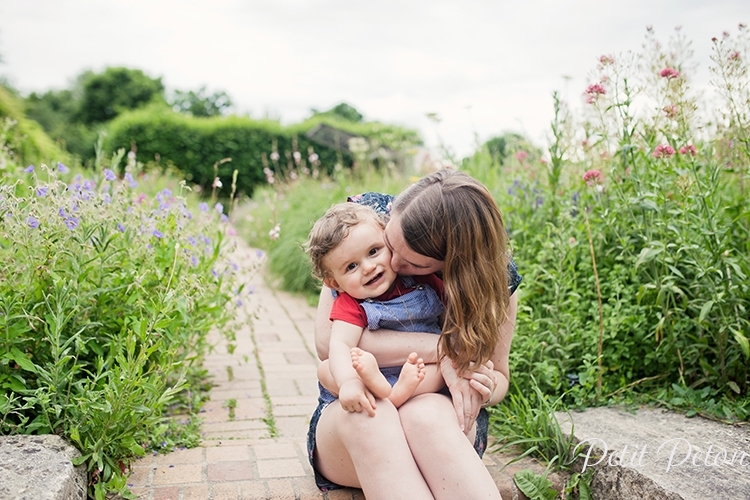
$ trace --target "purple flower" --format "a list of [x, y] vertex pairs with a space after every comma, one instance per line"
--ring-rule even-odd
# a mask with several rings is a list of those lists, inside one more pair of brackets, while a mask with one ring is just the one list
[[193, 266], [197, 266], [199, 263], [198, 258], [196, 256], [192, 256], [191, 258], [191, 262]]
[[102, 198], [105, 204], [110, 204], [112, 199], [109, 193], [103, 193], [102, 196]]
[[48, 193], [48, 188], [45, 186], [38, 186], [36, 190], [36, 196], [39, 197], [43, 197], [47, 195]]
[[129, 172], [127, 172], [124, 177], [127, 182], [128, 182], [130, 187], [134, 188], [138, 186], [138, 182], [134, 180], [133, 175]]
[[93, 190], [95, 188], [95, 184], [93, 181], [86, 179], [83, 184], [83, 189], [89, 191]]
[[208, 210], [208, 204], [204, 202], [200, 202], [202, 203], [199, 203], [199, 210], [202, 212], [207, 212]]
[[116, 178], [116, 174], [110, 169], [104, 169], [104, 178], [108, 181], [114, 181]]
[[79, 222], [79, 218], [70, 216], [65, 221], [66, 226], [69, 230], [73, 230], [78, 227]]
[[65, 174], [69, 172], [69, 170], [67, 166], [60, 162], [57, 163], [57, 168], [59, 172]]
[[30, 227], [34, 229], [38, 228], [40, 224], [39, 220], [35, 218], [36, 217], [30, 215], [27, 219], [27, 222]]
[[190, 235], [187, 239], [188, 243], [192, 246], [196, 246], [197, 242], [195, 238], [191, 236]]
[[122, 223], [118, 222], [117, 225], [117, 230], [123, 233], [124, 233], [126, 229], [124, 225]]
[[172, 192], [171, 189], [167, 188], [164, 188], [161, 192], [162, 195], [168, 198], [172, 196]]
[[222, 204], [217, 202], [214, 208], [219, 214], [223, 213], [223, 206]]
[[24, 169], [24, 172], [29, 173], [34, 172], [35, 166], [32, 164], [28, 166]]
[[59, 216], [63, 218], [67, 217], [67, 215], [65, 211], [61, 206], [58, 210], [58, 212]]
[[221, 214], [221, 218], [220, 216], [221, 222], [227, 222], [228, 220], [228, 218], [226, 214]]
[[156, 229], [152, 232], [153, 236], [160, 239], [164, 237], [164, 234], [160, 231]]

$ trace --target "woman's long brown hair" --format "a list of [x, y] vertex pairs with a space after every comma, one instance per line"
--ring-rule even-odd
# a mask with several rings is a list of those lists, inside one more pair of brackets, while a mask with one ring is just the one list
[[485, 186], [467, 174], [454, 170], [441, 170], [425, 177], [411, 186], [395, 199], [392, 209], [392, 215], [398, 215], [405, 240], [411, 249], [418, 253], [444, 262], [443, 278], [446, 292], [446, 313], [440, 343], [440, 353], [451, 358], [460, 373], [469, 369], [472, 363], [484, 363], [492, 357], [500, 337], [500, 327], [505, 320], [509, 302], [508, 273], [509, 257], [507, 251], [508, 239], [499, 208]]

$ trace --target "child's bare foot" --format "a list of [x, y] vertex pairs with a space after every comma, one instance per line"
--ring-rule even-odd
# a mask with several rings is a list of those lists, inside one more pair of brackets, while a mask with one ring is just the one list
[[387, 398], [391, 391], [391, 387], [380, 370], [376, 359], [372, 354], [357, 347], [350, 349], [352, 365], [367, 388], [374, 395], [379, 398]]
[[399, 407], [408, 400], [425, 377], [425, 365], [422, 358], [418, 358], [418, 354], [413, 352], [408, 356], [407, 361], [403, 366], [398, 380], [392, 389], [389, 399], [396, 407]]

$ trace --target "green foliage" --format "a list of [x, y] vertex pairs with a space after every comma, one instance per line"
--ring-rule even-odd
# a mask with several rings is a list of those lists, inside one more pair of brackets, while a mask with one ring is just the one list
[[196, 421], [179, 428], [165, 416], [175, 404], [184, 404], [188, 413], [201, 401], [187, 391], [198, 391], [205, 373], [199, 364], [209, 348], [207, 333], [213, 328], [230, 335], [234, 304], [243, 290], [237, 284], [218, 208], [191, 213], [183, 196], [165, 188], [151, 197], [135, 188], [153, 189], [163, 182], [145, 174], [131, 161], [121, 179], [113, 172], [125, 151], [120, 151], [110, 164], [103, 160], [93, 176], [76, 175], [65, 166], [18, 169], [0, 183], [0, 319], [0, 366], [0, 433], [58, 433], [79, 448], [90, 475], [92, 497], [103, 498], [106, 492], [126, 491], [126, 465], [149, 449], [197, 444]]
[[[45, 133], [37, 123], [26, 118], [23, 113], [23, 106], [20, 100], [0, 85], [0, 150], [4, 151], [0, 165], [0, 177], [18, 167], [24, 167], [31, 163], [50, 162], [54, 159], [69, 161], [68, 157]], [[12, 145], [12, 149], [7, 148], [8, 145]]]
[[76, 97], [81, 91], [64, 89], [59, 91], [49, 91], [43, 94], [32, 93], [25, 99], [24, 103], [27, 116], [41, 125], [48, 135], [62, 147], [72, 154], [82, 159], [93, 158], [94, 154], [94, 146], [97, 136], [95, 129], [78, 121], [78, 115], [80, 107], [80, 100]]
[[[750, 298], [748, 280], [750, 209], [746, 192], [750, 161], [746, 139], [748, 107], [747, 88], [747, 62], [733, 57], [735, 50], [744, 53], [747, 35], [745, 27], [738, 38], [724, 37], [722, 48], [714, 59], [727, 67], [715, 81], [726, 101], [709, 137], [695, 112], [699, 107], [688, 86], [690, 65], [679, 34], [664, 47], [649, 34], [644, 54], [616, 60], [607, 55], [600, 60], [601, 88], [588, 91], [589, 102], [578, 118], [556, 97], [550, 160], [507, 178], [486, 153], [463, 166], [491, 188], [503, 211], [524, 280], [511, 359], [513, 378], [525, 387], [533, 374], [544, 394], [565, 394], [566, 403], [577, 405], [600, 404], [634, 390], [655, 395], [661, 387], [679, 387], [688, 392], [709, 390], [702, 408], [722, 419], [747, 418], [747, 411], [740, 402], [747, 396], [750, 325], [747, 309]], [[687, 410], [698, 401], [664, 394], [657, 400], [682, 402]], [[665, 68], [677, 68], [678, 76], [660, 76]]]
[[160, 78], [151, 78], [141, 70], [122, 67], [109, 67], [99, 74], [90, 72], [81, 76], [82, 92], [78, 117], [83, 124], [90, 125], [110, 121], [123, 112], [139, 108], [153, 102], [164, 102], [164, 87]]
[[231, 188], [229, 180], [234, 169], [238, 170], [236, 188], [238, 193], [251, 194], [255, 186], [265, 181], [264, 167], [279, 171], [294, 166], [315, 170], [322, 164], [333, 166], [341, 159], [346, 163], [349, 157], [332, 149], [316, 145], [301, 135], [296, 135], [275, 122], [259, 121], [237, 116], [206, 118], [195, 118], [175, 113], [160, 106], [154, 106], [149, 108], [124, 114], [111, 123], [105, 143], [105, 149], [113, 150], [122, 147], [130, 149], [132, 145], [136, 147], [140, 158], [150, 161], [155, 159], [165, 166], [174, 165], [185, 175], [186, 179], [207, 189], [211, 188], [217, 175], [212, 165], [226, 158], [232, 160], [218, 166], [218, 176], [222, 181], [221, 196], [228, 196]]
[[359, 123], [363, 121], [363, 115], [353, 107], [350, 105], [343, 102], [326, 111], [320, 112], [312, 108], [313, 116], [330, 116], [350, 122]]
[[529, 469], [525, 469], [515, 473], [513, 477], [516, 484], [521, 492], [531, 500], [554, 500], [557, 496], [557, 491], [552, 487], [552, 483], [545, 475], [538, 475]]
[[186, 91], [176, 90], [170, 102], [171, 107], [174, 111], [197, 117], [205, 117], [218, 116], [223, 114], [225, 110], [232, 107], [232, 102], [230, 97], [223, 91], [219, 91], [209, 95], [206, 94], [206, 87], [204, 86], [197, 91]]

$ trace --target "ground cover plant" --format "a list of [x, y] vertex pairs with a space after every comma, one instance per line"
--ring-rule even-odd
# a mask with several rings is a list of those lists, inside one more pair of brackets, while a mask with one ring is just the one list
[[[227, 216], [221, 203], [188, 204], [181, 186], [162, 187], [169, 179], [144, 172], [134, 156], [120, 151], [109, 160], [98, 154], [95, 170], [75, 170], [63, 163], [28, 165], [15, 163], [8, 144], [0, 153], [5, 166], [0, 183], [0, 370], [0, 433], [5, 434], [55, 433], [64, 437], [83, 453], [79, 461], [88, 468], [90, 484], [89, 495], [98, 499], [117, 491], [130, 498], [126, 484], [128, 463], [148, 451], [198, 444], [196, 421], [171, 424], [166, 413], [179, 403], [187, 415], [200, 403], [201, 386], [206, 381], [200, 362], [210, 347], [206, 335], [215, 328], [232, 338], [234, 313], [245, 292], [236, 277], [237, 263], [232, 261], [231, 248], [225, 238]], [[185, 434], [174, 434], [178, 426]]]

